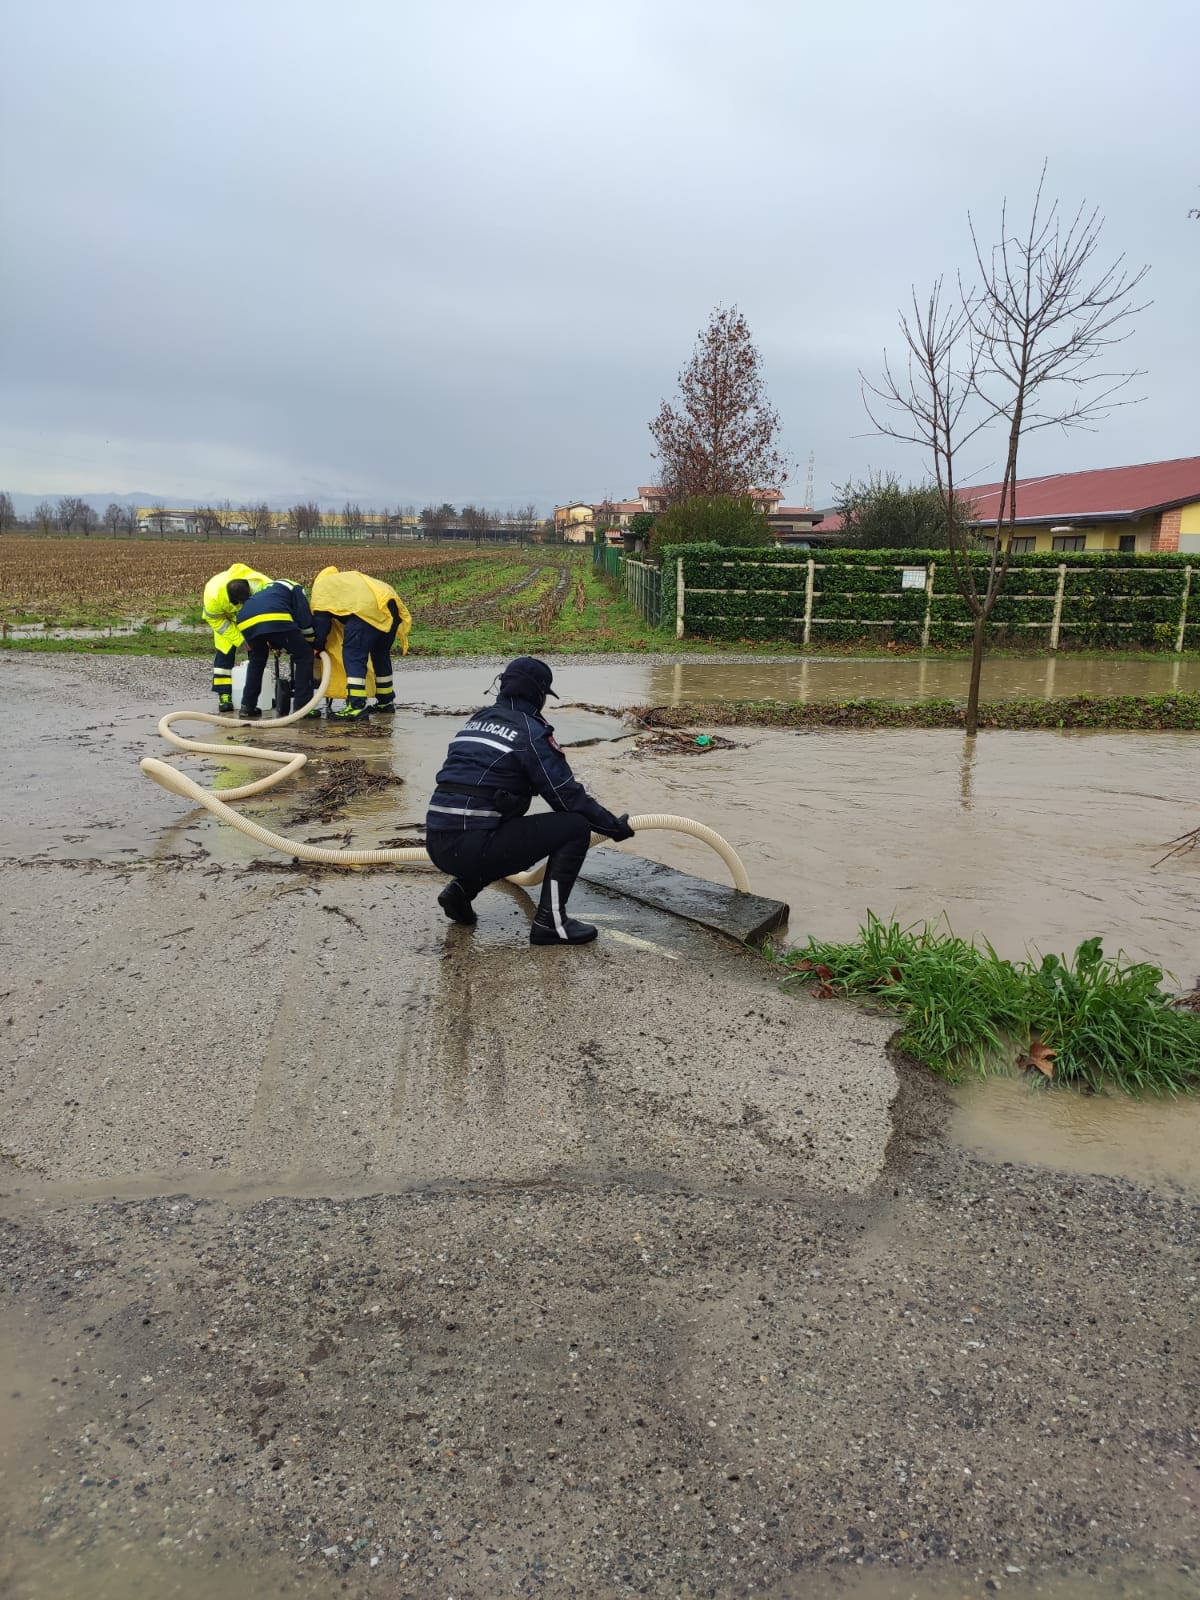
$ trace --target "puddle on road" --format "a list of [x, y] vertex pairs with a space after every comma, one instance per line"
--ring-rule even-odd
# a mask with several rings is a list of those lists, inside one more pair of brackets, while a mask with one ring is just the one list
[[993, 1160], [1043, 1165], [1063, 1171], [1121, 1177], [1156, 1186], [1177, 1185], [1200, 1191], [1200, 1101], [1194, 1097], [1137, 1099], [1117, 1094], [1088, 1096], [1071, 1090], [1040, 1087], [1028, 1080], [997, 1076], [960, 1085], [953, 1090], [956, 1105], [947, 1134], [950, 1141]]
[[328, 1572], [320, 1585], [282, 1556], [247, 1559], [232, 1531], [219, 1551], [213, 1538], [200, 1545], [172, 1539], [153, 1542], [161, 1529], [157, 1519], [140, 1540], [105, 1523], [103, 1503], [84, 1516], [58, 1506], [71, 1487], [65, 1482], [61, 1441], [95, 1424], [113, 1402], [107, 1390], [97, 1392], [83, 1352], [59, 1329], [35, 1337], [28, 1325], [7, 1312], [0, 1321], [0, 1522], [6, 1531], [0, 1551], [0, 1593], [11, 1600], [269, 1600], [273, 1597], [328, 1594]]
[[193, 1548], [176, 1551], [150, 1549], [110, 1536], [63, 1537], [48, 1545], [29, 1538], [11, 1539], [7, 1559], [0, 1558], [0, 1591], [11, 1600], [274, 1600], [278, 1597], [328, 1596], [337, 1588], [328, 1575], [299, 1574], [284, 1561], [248, 1563], [241, 1558], [215, 1557], [211, 1550]]
[[[312, 1556], [302, 1563], [278, 1550], [267, 1550], [238, 1505], [207, 1502], [208, 1525], [199, 1536], [163, 1536], [159, 1517], [147, 1517], [147, 1528], [116, 1527], [101, 1498], [82, 1515], [63, 1479], [61, 1443], [83, 1427], [110, 1426], [111, 1386], [94, 1391], [96, 1379], [85, 1358], [83, 1377], [73, 1339], [63, 1331], [34, 1342], [28, 1327], [7, 1315], [0, 1326], [0, 1505], [7, 1534], [0, 1555], [0, 1592], [14, 1600], [270, 1600], [348, 1594], [398, 1593], [407, 1581], [395, 1567], [370, 1573], [357, 1570], [345, 1578], [336, 1563]], [[970, 1600], [999, 1592], [1019, 1600], [1187, 1600], [1194, 1576], [1174, 1569], [1149, 1572], [1126, 1569], [1063, 1575], [1030, 1573], [1018, 1557], [979, 1567], [906, 1571], [830, 1566], [796, 1572], [785, 1590], [763, 1591], [813, 1600]], [[114, 1473], [129, 1468], [114, 1455]]]
[[989, 1600], [996, 1592], [1013, 1600], [1195, 1600], [1195, 1574], [1171, 1570], [1128, 1569], [1071, 1574], [1031, 1575], [1026, 1568], [1000, 1561], [992, 1570], [899, 1572], [867, 1571], [852, 1577], [823, 1570], [807, 1576], [793, 1593], [805, 1600], [976, 1600]]

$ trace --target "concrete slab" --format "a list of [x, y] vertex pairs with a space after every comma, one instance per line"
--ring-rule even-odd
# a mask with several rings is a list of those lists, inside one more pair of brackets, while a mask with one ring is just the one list
[[624, 895], [640, 903], [679, 916], [743, 944], [759, 944], [771, 933], [786, 924], [789, 912], [788, 904], [715, 883], [639, 857], [599, 847], [590, 851], [580, 877], [586, 882]]

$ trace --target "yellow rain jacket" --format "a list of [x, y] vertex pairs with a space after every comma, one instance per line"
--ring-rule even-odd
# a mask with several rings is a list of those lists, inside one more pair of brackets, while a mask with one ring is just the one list
[[227, 589], [228, 582], [233, 579], [245, 579], [249, 584], [251, 593], [256, 593], [274, 580], [242, 563], [236, 562], [229, 569], [215, 575], [205, 586], [203, 597], [203, 619], [212, 629], [216, 651], [227, 651], [243, 644], [243, 636], [236, 622], [237, 606], [230, 601]]
[[[318, 573], [312, 585], [311, 605], [314, 612], [326, 612], [339, 619], [354, 615], [381, 631], [390, 633], [394, 621], [387, 602], [394, 601], [400, 615], [396, 637], [402, 655], [407, 654], [412, 618], [406, 606], [394, 589], [384, 582], [357, 571], [342, 571], [331, 565]], [[347, 692], [342, 654], [343, 622], [333, 623], [326, 646], [331, 658], [331, 678], [327, 693], [330, 698], [344, 697]], [[374, 673], [368, 663], [367, 694], [374, 693]]]

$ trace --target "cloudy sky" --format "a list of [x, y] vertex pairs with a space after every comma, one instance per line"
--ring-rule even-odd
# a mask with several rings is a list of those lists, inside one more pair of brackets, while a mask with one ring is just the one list
[[[1200, 220], [1200, 130], [1195, 107], [1200, 8], [1189, 0], [1010, 0], [1001, 8], [957, 0], [846, 0], [829, 7], [788, 0], [294, 0], [8, 0], [4, 24], [0, 488], [23, 492], [145, 491], [173, 500], [288, 496], [392, 505], [445, 499], [497, 505], [631, 494], [653, 474], [647, 425], [715, 304], [737, 302], [750, 322], [796, 468], [787, 499], [801, 501], [812, 450], [818, 505], [846, 478], [887, 466], [920, 478], [916, 453], [868, 434], [856, 372], [876, 372], [907, 290], [966, 263], [968, 209], [991, 236], [1003, 196], [1025, 206], [1047, 157], [1053, 192], [1106, 213], [1105, 252], [1150, 263], [1153, 301], [1127, 348], [1147, 399], [1088, 434], [1038, 436], [1025, 451], [1026, 474], [1200, 453]], [[995, 475], [997, 448], [982, 444], [968, 466], [977, 481]]]

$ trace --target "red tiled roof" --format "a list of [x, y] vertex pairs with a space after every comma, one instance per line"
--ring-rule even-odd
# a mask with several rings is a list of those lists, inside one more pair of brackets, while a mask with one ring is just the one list
[[[1200, 456], [1138, 465], [1021, 479], [1017, 482], [1016, 509], [1018, 522], [1095, 517], [1131, 518], [1200, 498]], [[996, 521], [1001, 484], [964, 487], [962, 492], [975, 506], [974, 520], [985, 523]]]

